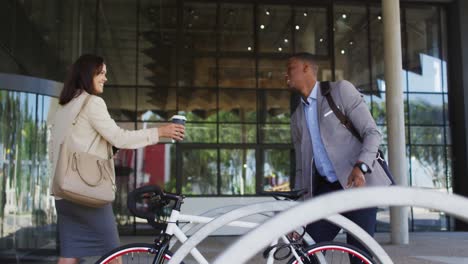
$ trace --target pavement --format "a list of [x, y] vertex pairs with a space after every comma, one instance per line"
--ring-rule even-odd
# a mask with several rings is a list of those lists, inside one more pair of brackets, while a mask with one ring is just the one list
[[[390, 245], [390, 233], [377, 233], [375, 237], [387, 253], [392, 259], [394, 263], [411, 264], [468, 264], [468, 232], [419, 232], [415, 233], [410, 233], [410, 243], [407, 245]], [[211, 261], [231, 244], [240, 236], [211, 236], [206, 239], [197, 247], [208, 260]], [[6, 260], [0, 258], [0, 263], [4, 264], [11, 263], [19, 264], [22, 263], [42, 263], [47, 264], [56, 263], [57, 258], [53, 252], [49, 252], [38, 256], [24, 254], [21, 258], [27, 261]], [[148, 236], [121, 236], [121, 244], [140, 242], [152, 243], [152, 237]], [[259, 254], [247, 262], [250, 264], [266, 263], [265, 259]], [[80, 263], [94, 263], [95, 258], [88, 258]], [[183, 261], [187, 264], [197, 263], [189, 257]], [[337, 237], [337, 241], [344, 241], [346, 237], [342, 234]], [[174, 252], [179, 245], [175, 245]], [[274, 262], [277, 263], [287, 263], [285, 262]]]

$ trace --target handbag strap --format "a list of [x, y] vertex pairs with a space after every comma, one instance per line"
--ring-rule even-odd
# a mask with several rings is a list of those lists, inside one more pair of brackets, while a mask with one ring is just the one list
[[[92, 95], [88, 94], [83, 103], [80, 109], [73, 122], [72, 121], [72, 126], [74, 126], [75, 125], [77, 121], [79, 116], [88, 103], [91, 98], [91, 96]], [[112, 149], [111, 145], [107, 142], [108, 158], [109, 159], [111, 159], [113, 155], [112, 154]], [[98, 132], [97, 134], [90, 145], [87, 151], [88, 152], [94, 144], [100, 135]]]
[[335, 115], [346, 128], [362, 143], [363, 141], [362, 137], [359, 134], [349, 118], [344, 115], [338, 108], [335, 103], [331, 95], [331, 89], [330, 82], [326, 81], [320, 83], [321, 92], [323, 96], [325, 96], [330, 107], [334, 113]]

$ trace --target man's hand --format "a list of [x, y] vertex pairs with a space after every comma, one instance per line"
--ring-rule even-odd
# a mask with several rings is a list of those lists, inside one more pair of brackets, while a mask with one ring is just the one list
[[361, 170], [357, 167], [354, 167], [349, 176], [346, 188], [357, 187], [361, 187], [365, 186], [366, 182], [364, 175]]

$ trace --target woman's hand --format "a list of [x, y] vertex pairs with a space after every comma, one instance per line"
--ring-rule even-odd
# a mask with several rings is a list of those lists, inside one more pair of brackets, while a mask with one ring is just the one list
[[182, 141], [184, 137], [185, 132], [185, 128], [183, 125], [171, 123], [172, 124], [164, 125], [158, 128], [159, 137], [164, 137], [173, 139], [178, 141]]

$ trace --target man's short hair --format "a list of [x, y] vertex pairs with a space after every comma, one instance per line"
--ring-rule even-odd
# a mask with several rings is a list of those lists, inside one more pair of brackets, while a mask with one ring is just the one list
[[292, 58], [298, 59], [304, 62], [309, 63], [312, 67], [312, 68], [314, 72], [316, 76], [318, 72], [318, 65], [316, 61], [316, 57], [310, 53], [306, 52], [301, 52], [299, 53], [293, 54], [293, 55], [289, 57]]

